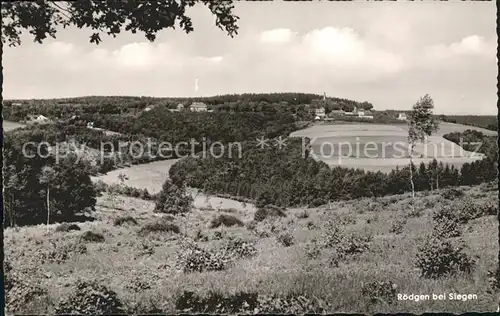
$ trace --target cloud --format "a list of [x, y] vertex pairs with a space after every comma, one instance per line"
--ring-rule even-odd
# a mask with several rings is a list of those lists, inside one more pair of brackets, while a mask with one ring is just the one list
[[71, 54], [74, 49], [74, 45], [71, 43], [57, 41], [49, 44], [45, 47], [46, 52], [50, 55], [55, 56], [61, 56]]
[[351, 71], [362, 71], [368, 76], [374, 76], [395, 73], [402, 69], [404, 65], [403, 58], [389, 50], [370, 44], [367, 39], [362, 38], [356, 31], [351, 28], [344, 28], [327, 27], [320, 29], [316, 29], [309, 32], [302, 36], [301, 41], [291, 50], [294, 58], [310, 65], [347, 73]]
[[296, 33], [292, 32], [290, 29], [282, 28], [278, 28], [280, 29], [275, 29], [271, 30], [263, 31], [260, 36], [260, 40], [263, 42], [278, 43], [288, 42], [293, 39]]
[[461, 41], [452, 43], [448, 45], [444, 44], [434, 45], [427, 48], [426, 54], [428, 58], [433, 59], [439, 59], [439, 60], [457, 57], [472, 56], [476, 56], [494, 57], [496, 54], [496, 43], [493, 41], [487, 41], [484, 37], [476, 35], [472, 35], [463, 38]]

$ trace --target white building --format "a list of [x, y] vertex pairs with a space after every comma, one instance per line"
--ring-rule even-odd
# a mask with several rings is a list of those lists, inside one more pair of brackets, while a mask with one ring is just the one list
[[38, 123], [42, 123], [50, 121], [50, 119], [42, 115], [38, 115], [40, 116], [36, 117], [35, 121], [40, 122]]
[[321, 118], [325, 117], [326, 115], [325, 109], [324, 107], [320, 107], [320, 108], [315, 109], [315, 116]]
[[405, 113], [399, 113], [399, 115], [397, 119], [400, 120], [407, 120], [407, 117]]
[[206, 112], [207, 110], [207, 105], [201, 102], [193, 102], [190, 107], [190, 110], [194, 112]]

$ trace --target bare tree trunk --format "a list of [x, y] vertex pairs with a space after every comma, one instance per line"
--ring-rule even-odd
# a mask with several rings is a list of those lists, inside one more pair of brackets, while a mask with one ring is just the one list
[[50, 216], [50, 189], [48, 184], [47, 186], [46, 202], [47, 204], [47, 232], [49, 232]]
[[439, 190], [439, 173], [437, 173], [436, 178], [436, 189]]
[[412, 192], [412, 212], [416, 211], [415, 210], [415, 188], [413, 178], [413, 166], [412, 159], [413, 145], [411, 145], [410, 150], [410, 180]]
[[11, 194], [11, 200], [9, 204], [10, 204], [9, 211], [9, 217], [10, 223], [10, 227], [13, 227], [13, 210], [14, 200], [15, 196], [13, 191]]

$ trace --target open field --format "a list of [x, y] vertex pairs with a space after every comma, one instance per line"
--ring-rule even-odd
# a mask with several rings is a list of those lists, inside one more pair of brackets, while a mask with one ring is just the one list
[[[397, 167], [401, 167], [410, 164], [407, 155], [408, 150], [407, 135], [407, 125], [350, 124], [328, 125], [317, 125], [292, 133], [290, 137], [309, 137], [312, 141], [311, 145], [315, 158], [319, 159], [332, 166], [341, 166], [365, 169], [371, 171], [379, 171], [387, 172]], [[439, 131], [434, 135], [429, 137], [426, 144], [418, 144], [415, 148], [415, 156], [414, 163], [418, 164], [422, 161], [427, 163], [435, 158], [439, 161], [458, 167], [465, 163], [484, 158], [482, 154], [474, 153], [463, 150], [460, 146], [443, 138], [442, 135], [453, 132], [462, 132], [468, 129], [478, 130], [488, 135], [497, 135], [496, 132], [459, 124], [447, 123], [441, 123]]]
[[6, 131], [6, 132], [17, 128], [26, 126], [27, 125], [16, 122], [8, 121], [4, 120], [3, 123], [3, 130]]
[[[226, 213], [240, 219], [246, 226], [210, 228], [210, 221], [221, 212], [195, 209], [187, 216], [175, 216], [169, 220], [180, 228], [180, 232], [157, 232], [144, 236], [138, 232], [146, 223], [158, 220], [151, 202], [132, 198], [103, 196], [98, 198], [94, 221], [78, 224], [82, 231], [55, 232], [56, 225], [50, 225], [50, 233], [44, 225], [5, 230], [5, 252], [23, 281], [35, 283], [48, 293], [38, 296], [37, 304], [21, 301], [19, 312], [43, 314], [52, 312], [60, 299], [68, 296], [76, 279], [94, 280], [114, 291], [129, 311], [146, 313], [154, 308], [165, 313], [177, 313], [175, 301], [184, 290], [205, 295], [212, 290], [228, 295], [241, 291], [256, 292], [260, 295], [299, 295], [314, 297], [330, 304], [326, 312], [351, 312], [364, 313], [387, 312], [407, 312], [414, 313], [447, 311], [455, 313], [492, 311], [496, 309], [497, 297], [488, 293], [487, 271], [495, 268], [498, 245], [496, 237], [497, 224], [495, 215], [479, 217], [461, 226], [469, 254], [478, 258], [476, 266], [471, 275], [456, 275], [433, 280], [420, 277], [414, 262], [420, 238], [432, 230], [432, 212], [450, 203], [440, 192], [418, 192], [420, 214], [410, 216], [409, 194], [398, 196], [333, 203], [330, 210], [324, 207], [307, 210], [307, 217], [302, 209], [288, 209], [284, 218], [269, 218], [250, 227], [255, 212], [236, 208]], [[196, 240], [200, 247], [216, 251], [229, 241], [230, 236], [237, 236], [255, 244], [255, 256], [239, 258], [222, 271], [183, 272], [176, 267], [181, 238], [185, 235]], [[331, 265], [331, 253], [322, 248], [314, 256], [309, 255], [324, 234], [329, 232], [326, 223], [331, 220], [341, 224], [344, 235], [371, 235], [372, 239], [364, 251], [342, 259], [338, 265]], [[477, 299], [468, 301], [434, 300], [416, 302], [396, 300], [389, 304], [372, 300], [362, 289], [364, 284], [371, 281], [390, 281], [397, 285], [396, 293], [419, 294], [446, 293], [477, 294]], [[85, 245], [86, 253], [73, 253], [56, 262], [44, 259], [43, 254], [57, 247], [73, 243]], [[480, 203], [497, 200], [498, 190], [485, 192], [483, 187], [463, 187], [466, 197]], [[86, 230], [102, 235], [104, 240], [93, 242], [82, 241], [80, 237]], [[391, 223], [402, 218], [407, 220], [400, 233], [391, 233]], [[116, 218], [130, 216], [137, 222], [119, 226], [113, 224]], [[287, 247], [276, 238], [286, 232], [291, 234], [293, 242]]]
[[[92, 177], [93, 181], [102, 180], [108, 185], [121, 183], [118, 178], [119, 174], [123, 174], [127, 177], [122, 184], [141, 189], [147, 189], [149, 192], [154, 194], [160, 192], [164, 183], [169, 177], [169, 170], [172, 165], [180, 159], [170, 159], [168, 160], [158, 161], [150, 163], [130, 166], [120, 169], [114, 170], [98, 177]], [[215, 208], [242, 208], [242, 203], [234, 200], [212, 196], [207, 196], [192, 189], [189, 190], [194, 198], [194, 206], [200, 208], [209, 207], [211, 206]], [[255, 210], [253, 205], [249, 203], [245, 206], [249, 210]]]

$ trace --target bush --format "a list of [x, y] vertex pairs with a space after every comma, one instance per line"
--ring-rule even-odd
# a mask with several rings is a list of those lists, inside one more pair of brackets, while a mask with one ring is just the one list
[[258, 209], [254, 215], [254, 220], [258, 222], [262, 221], [267, 218], [270, 217], [286, 217], [286, 215], [283, 209], [273, 205], [268, 205], [266, 206]]
[[114, 226], [120, 226], [124, 224], [129, 224], [136, 225], [139, 223], [131, 216], [126, 216], [122, 217], [119, 217], [114, 220]]
[[186, 191], [185, 187], [179, 187], [168, 180], [163, 184], [162, 191], [158, 195], [156, 199], [156, 203], [154, 211], [157, 212], [171, 214], [175, 215], [190, 212], [193, 200], [192, 196], [188, 193]]
[[488, 292], [498, 292], [500, 289], [500, 270], [497, 265], [497, 267], [492, 271], [488, 271], [488, 280], [489, 286], [491, 290]]
[[295, 216], [300, 219], [305, 219], [309, 218], [309, 214], [307, 210], [308, 209], [306, 209], [302, 211]]
[[318, 246], [316, 242], [311, 242], [307, 243], [305, 250], [306, 255], [308, 259], [314, 259], [320, 256], [321, 252], [321, 250], [319, 246]]
[[301, 314], [312, 313], [323, 314], [330, 310], [329, 304], [315, 297], [311, 298], [306, 295], [290, 295], [283, 297], [276, 295], [260, 295], [258, 301], [258, 307], [254, 311], [254, 313], [263, 314]]
[[277, 237], [277, 241], [285, 247], [289, 247], [293, 245], [295, 242], [295, 240], [293, 236], [290, 232], [286, 232], [279, 234]]
[[226, 269], [230, 260], [225, 252], [209, 251], [201, 248], [193, 241], [185, 239], [181, 241], [180, 247], [178, 251], [178, 265], [185, 273], [209, 271], [221, 271]]
[[41, 254], [45, 257], [41, 259], [47, 262], [57, 263], [59, 264], [67, 260], [71, 257], [76, 254], [87, 254], [87, 248], [84, 243], [80, 242], [68, 241], [70, 242], [63, 242], [60, 244], [54, 244], [55, 248], [46, 251]]
[[374, 303], [380, 300], [388, 304], [392, 304], [396, 297], [396, 293], [397, 285], [390, 281], [372, 281], [362, 285], [362, 294], [370, 299], [370, 301]]
[[325, 225], [324, 230], [322, 233], [321, 238], [322, 242], [322, 246], [328, 248], [333, 248], [337, 246], [341, 241], [343, 237], [343, 230], [339, 225], [338, 223], [332, 221], [328, 221]]
[[328, 201], [322, 198], [316, 198], [311, 201], [310, 206], [314, 207], [318, 207], [324, 205], [328, 203]]
[[61, 300], [55, 310], [55, 314], [75, 314], [92, 315], [119, 314], [124, 313], [123, 305], [115, 292], [110, 290], [106, 287], [97, 283], [96, 281], [84, 281], [78, 280], [71, 294], [65, 299]]
[[465, 193], [461, 190], [457, 188], [449, 188], [443, 191], [442, 190], [441, 196], [446, 199], [451, 200], [462, 197], [464, 194]]
[[5, 293], [5, 307], [7, 311], [11, 311], [17, 314], [24, 314], [25, 312], [29, 312], [30, 307], [36, 307], [44, 304], [40, 301], [44, 299], [48, 294], [47, 290], [43, 288], [38, 284], [32, 282], [28, 283], [24, 281], [16, 281], [14, 285]]
[[460, 236], [462, 232], [460, 227], [461, 221], [457, 212], [451, 206], [446, 206], [434, 212], [433, 215], [434, 224], [433, 229], [433, 235], [436, 237], [441, 237], [445, 238], [456, 237]]
[[485, 216], [493, 215], [497, 215], [498, 209], [498, 205], [490, 202], [489, 201], [482, 205], [475, 202], [469, 199], [462, 202], [458, 210], [458, 214], [459, 218], [462, 223], [467, 223], [472, 220]]
[[78, 231], [82, 229], [76, 224], [63, 223], [59, 225], [58, 225], [55, 230], [57, 232], [61, 232]]
[[353, 255], [361, 253], [366, 251], [369, 249], [372, 239], [372, 235], [365, 235], [351, 234], [343, 237], [341, 241], [337, 247], [338, 252], [343, 255]]
[[465, 248], [463, 240], [459, 240], [455, 246], [449, 240], [433, 237], [425, 239], [417, 248], [416, 263], [417, 267], [420, 269], [422, 277], [435, 279], [437, 278], [454, 274], [461, 272], [469, 274], [473, 271], [475, 264], [475, 260], [465, 253]]
[[240, 292], [236, 294], [225, 297], [221, 294], [213, 291], [210, 291], [207, 296], [203, 297], [198, 296], [196, 293], [189, 291], [184, 291], [176, 300], [175, 306], [176, 310], [182, 313], [195, 314], [201, 313], [222, 314], [253, 313], [257, 307], [258, 301], [258, 293], [250, 293]]
[[235, 238], [231, 238], [224, 247], [224, 251], [230, 255], [236, 258], [244, 258], [251, 257], [257, 254], [257, 250], [253, 242], [243, 240], [239, 237]]
[[396, 234], [400, 234], [402, 233], [407, 222], [406, 218], [400, 218], [395, 220], [394, 220], [391, 225], [390, 232]]
[[150, 233], [173, 233], [178, 234], [180, 233], [180, 229], [176, 224], [172, 223], [165, 219], [157, 219], [159, 220], [150, 221], [140, 228], [139, 233], [141, 235], [146, 235]]
[[222, 225], [226, 226], [227, 227], [236, 226], [240, 226], [240, 227], [244, 225], [242, 221], [233, 215], [221, 214], [220, 215], [212, 219], [212, 220], [210, 224], [210, 228], [216, 228]]
[[96, 243], [104, 242], [105, 240], [104, 236], [102, 234], [90, 231], [86, 231], [80, 236], [80, 240], [82, 241], [89, 242], [98, 242]]

